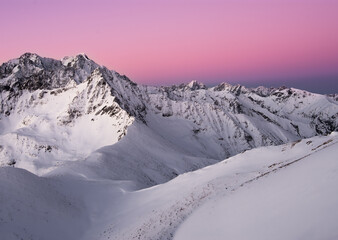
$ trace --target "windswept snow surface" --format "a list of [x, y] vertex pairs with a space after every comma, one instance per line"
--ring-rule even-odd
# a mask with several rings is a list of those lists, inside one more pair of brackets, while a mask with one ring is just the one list
[[[79, 164], [76, 172], [74, 166], [67, 169], [67, 164], [43, 177], [38, 177], [24, 170], [9, 167], [1, 168], [0, 175], [0, 233], [8, 239], [30, 238], [35, 239], [59, 239], [58, 232], [62, 230], [62, 239], [174, 239], [205, 239], [206, 235], [213, 239], [286, 239], [298, 239], [304, 237], [308, 239], [329, 239], [337, 235], [337, 211], [338, 195], [336, 190], [338, 163], [337, 159], [338, 149], [338, 134], [334, 133], [328, 136], [316, 137], [280, 146], [264, 147], [248, 151], [211, 166], [196, 171], [183, 174], [166, 183], [140, 190], [136, 180], [115, 180], [100, 178], [88, 171], [90, 167]], [[129, 170], [116, 168], [115, 172], [121, 175]]]

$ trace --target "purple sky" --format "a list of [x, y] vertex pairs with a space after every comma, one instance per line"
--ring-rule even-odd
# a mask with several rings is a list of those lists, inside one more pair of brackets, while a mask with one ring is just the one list
[[198, 80], [210, 85], [224, 81], [234, 84], [238, 83], [248, 86], [264, 85], [269, 86], [285, 85], [322, 93], [338, 92], [338, 0], [148, 0], [36, 0], [0, 0], [0, 20], [1, 24], [0, 47], [0, 63], [16, 58], [25, 52], [34, 52], [42, 56], [57, 58], [84, 52], [95, 61], [128, 76], [135, 82], [156, 85], [164, 85]]

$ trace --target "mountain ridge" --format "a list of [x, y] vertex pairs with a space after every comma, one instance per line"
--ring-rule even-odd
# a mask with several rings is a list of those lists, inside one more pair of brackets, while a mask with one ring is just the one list
[[[80, 161], [90, 158], [91, 154], [103, 147], [112, 146], [125, 137], [132, 125], [141, 125], [137, 129], [149, 128], [148, 136], [165, 139], [165, 144], [189, 156], [181, 168], [176, 168], [155, 153], [151, 153], [152, 164], [160, 164], [167, 177], [159, 182], [166, 181], [178, 174], [199, 168], [250, 149], [261, 146], [277, 145], [317, 135], [326, 135], [338, 129], [338, 104], [335, 98], [296, 89], [283, 87], [277, 88], [247, 88], [243, 86], [224, 83], [209, 88], [195, 80], [185, 84], [157, 87], [136, 84], [127, 77], [96, 63], [83, 54], [57, 60], [41, 57], [36, 54], [27, 53], [0, 66], [0, 124], [1, 166], [12, 162], [35, 173], [45, 174], [67, 161]], [[154, 173], [144, 172], [144, 178], [150, 178], [146, 185], [158, 183]], [[191, 160], [196, 157], [206, 159], [202, 165]], [[102, 134], [103, 138], [97, 137], [98, 133]], [[138, 161], [134, 155], [133, 161]]]

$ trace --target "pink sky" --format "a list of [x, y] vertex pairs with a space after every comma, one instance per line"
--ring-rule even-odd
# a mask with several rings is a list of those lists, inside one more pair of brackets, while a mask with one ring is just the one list
[[16, 58], [25, 52], [35, 52], [42, 56], [57, 58], [84, 52], [95, 61], [128, 76], [135, 82], [156, 85], [186, 82], [195, 79], [208, 84], [221, 82], [240, 83], [248, 86], [257, 84], [276, 85], [283, 83], [298, 87], [296, 82], [305, 82], [310, 90], [318, 81], [325, 82], [327, 91], [333, 90], [329, 86], [338, 85], [338, 0], [100, 0], [49, 0], [0, 0], [0, 21], [1, 25], [0, 46], [0, 63]]

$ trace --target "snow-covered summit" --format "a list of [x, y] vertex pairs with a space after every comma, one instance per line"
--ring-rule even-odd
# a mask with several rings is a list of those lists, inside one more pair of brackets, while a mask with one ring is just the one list
[[222, 91], [227, 90], [229, 91], [233, 86], [230, 84], [223, 82], [213, 88], [214, 91]]
[[186, 85], [186, 89], [194, 90], [205, 89], [207, 88], [204, 84], [196, 81], [197, 80], [193, 80]]

